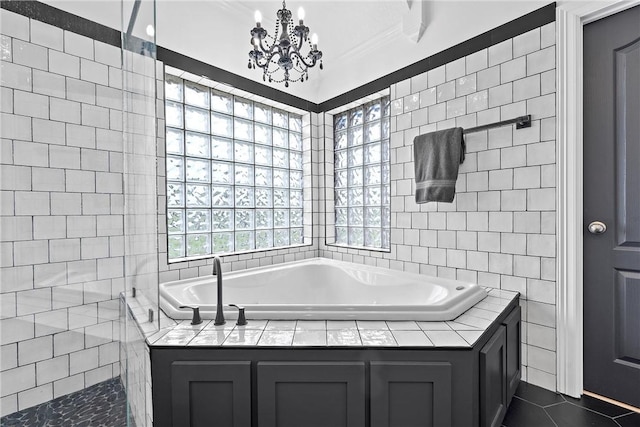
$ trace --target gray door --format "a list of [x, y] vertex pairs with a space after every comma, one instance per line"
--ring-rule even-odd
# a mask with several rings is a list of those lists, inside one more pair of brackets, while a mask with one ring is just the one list
[[584, 351], [584, 389], [640, 408], [640, 6], [586, 25], [584, 29]]

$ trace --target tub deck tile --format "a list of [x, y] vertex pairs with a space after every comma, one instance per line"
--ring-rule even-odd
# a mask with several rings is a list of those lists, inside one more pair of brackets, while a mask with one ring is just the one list
[[466, 313], [462, 315], [455, 319], [455, 322], [468, 325], [477, 327], [479, 329], [485, 329], [491, 325], [492, 321], [473, 316]]
[[227, 336], [235, 327], [235, 323], [233, 322], [228, 322], [222, 325], [215, 325], [213, 321], [211, 321], [208, 325], [203, 328], [202, 327], [202, 332], [223, 331], [227, 332]]
[[453, 321], [447, 321], [449, 322], [445, 322], [450, 326], [451, 329], [455, 331], [466, 330], [483, 330], [486, 328], [477, 327], [479, 326], [470, 325]]
[[298, 320], [296, 327], [296, 331], [309, 331], [322, 330], [326, 330], [326, 321], [322, 320], [316, 321], [318, 320], [309, 321], [311, 320]]
[[258, 346], [291, 346], [293, 341], [294, 335], [294, 330], [270, 330], [266, 329], [258, 342]]
[[502, 312], [503, 308], [502, 309], [500, 305], [493, 304], [489, 302], [485, 301], [487, 300], [485, 299], [476, 304], [475, 307], [478, 308], [489, 311], [492, 311], [498, 313]]
[[296, 325], [297, 321], [295, 320], [270, 320], [266, 326], [265, 331], [293, 331], [296, 329]]
[[418, 325], [415, 321], [386, 321], [388, 328], [392, 331], [420, 331], [420, 327]]
[[332, 320], [328, 320], [327, 323], [327, 330], [344, 330], [348, 329], [355, 330], [357, 333], [357, 326], [356, 321], [352, 320], [344, 320], [338, 321]]
[[433, 343], [429, 339], [426, 334], [422, 331], [408, 330], [404, 330], [400, 331], [393, 331], [392, 333], [399, 346], [433, 346]]
[[222, 345], [226, 338], [232, 331], [232, 329], [221, 329], [217, 330], [204, 330], [200, 333], [188, 343], [188, 346], [218, 346]]
[[467, 347], [470, 345], [459, 334], [453, 331], [427, 331], [426, 333], [428, 337], [433, 343], [435, 346], [448, 347]]
[[160, 345], [166, 345], [185, 346], [196, 336], [199, 331], [198, 330], [182, 329], [174, 329], [166, 334], [153, 344]]
[[327, 335], [326, 330], [322, 330], [296, 330], [295, 334], [293, 338], [293, 346], [327, 346]]
[[[247, 325], [240, 326], [236, 326], [236, 329], [253, 330], [264, 330], [266, 326], [268, 321], [267, 320], [263, 320], [249, 319]], [[234, 320], [226, 322], [229, 323], [234, 324], [236, 320]]]
[[489, 294], [483, 301], [489, 303], [490, 303], [498, 307], [502, 310], [508, 305], [509, 301], [503, 299], [498, 297], [492, 296], [494, 295]]
[[227, 337], [223, 343], [223, 346], [253, 346], [257, 344], [263, 332], [263, 329], [244, 329], [241, 327], [235, 327]]
[[160, 330], [152, 334], [147, 337], [147, 340], [149, 344], [153, 344], [156, 342], [166, 334], [172, 330], [171, 326], [168, 328], [160, 329]]
[[213, 323], [209, 320], [205, 320], [201, 323], [197, 325], [193, 325], [191, 324], [191, 320], [184, 320], [179, 323], [172, 329], [177, 330], [186, 330], [199, 331], [203, 329], [211, 323]]
[[384, 330], [389, 330], [386, 322], [384, 321], [363, 321], [357, 320], [359, 321], [356, 321], [358, 329], [361, 331], [366, 330], [379, 330], [377, 331]]
[[515, 295], [516, 293], [512, 291], [510, 291], [492, 288], [490, 292], [490, 295], [501, 299], [506, 300], [507, 303], [511, 301]]
[[449, 326], [448, 322], [430, 322], [424, 321], [422, 322], [417, 322], [417, 323], [422, 330], [426, 331], [447, 330], [452, 330], [451, 326]]
[[385, 346], [396, 347], [397, 343], [392, 334], [390, 330], [375, 330], [368, 329], [364, 330], [360, 330], [360, 334], [363, 346]]
[[362, 346], [362, 341], [360, 337], [360, 334], [357, 329], [350, 328], [348, 329], [335, 329], [327, 330], [327, 346]]
[[482, 309], [475, 307], [474, 307], [470, 309], [464, 314], [467, 314], [474, 317], [485, 319], [491, 321], [493, 321], [498, 317], [499, 313]]
[[471, 346], [475, 344], [475, 343], [480, 337], [484, 332], [484, 330], [470, 331], [465, 331], [461, 330], [456, 332]]

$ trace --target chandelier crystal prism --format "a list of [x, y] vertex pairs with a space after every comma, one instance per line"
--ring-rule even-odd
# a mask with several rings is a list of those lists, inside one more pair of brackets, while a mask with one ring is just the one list
[[[248, 68], [253, 69], [257, 66], [263, 70], [263, 80], [269, 82], [284, 83], [287, 88], [290, 82], [304, 81], [308, 79], [308, 69], [319, 63], [319, 68], [323, 70], [322, 59], [322, 53], [317, 47], [317, 35], [313, 34], [309, 41], [309, 28], [304, 25], [304, 11], [301, 7], [298, 12], [299, 24], [294, 26], [291, 11], [287, 9], [284, 0], [281, 9], [276, 12], [277, 19], [274, 36], [269, 35], [261, 25], [261, 14], [257, 10], [255, 14], [256, 26], [250, 31], [253, 48], [249, 53]], [[310, 48], [305, 55], [302, 51], [306, 44]]]

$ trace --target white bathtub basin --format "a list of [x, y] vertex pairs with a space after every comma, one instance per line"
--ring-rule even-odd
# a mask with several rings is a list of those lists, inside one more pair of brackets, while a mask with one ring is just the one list
[[[248, 319], [406, 320], [429, 321], [441, 321], [454, 319], [486, 296], [486, 291], [476, 284], [321, 258], [314, 258], [305, 260], [223, 274], [223, 304], [233, 303], [246, 307], [246, 315]], [[191, 319], [191, 310], [177, 308], [182, 305], [199, 306], [201, 315], [205, 319], [214, 319], [216, 307], [216, 276], [210, 276], [164, 283], [160, 285], [160, 306], [167, 315], [175, 319]], [[237, 310], [230, 307], [224, 307], [225, 318], [233, 319], [237, 318]]]

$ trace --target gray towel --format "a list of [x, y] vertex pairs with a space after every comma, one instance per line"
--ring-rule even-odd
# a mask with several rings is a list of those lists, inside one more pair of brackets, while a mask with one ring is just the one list
[[452, 203], [455, 195], [455, 186], [458, 174], [459, 165], [464, 162], [465, 152], [465, 145], [463, 137], [463, 128], [457, 127], [420, 135], [414, 138], [414, 162], [416, 186], [415, 200], [418, 204], [432, 201]]

